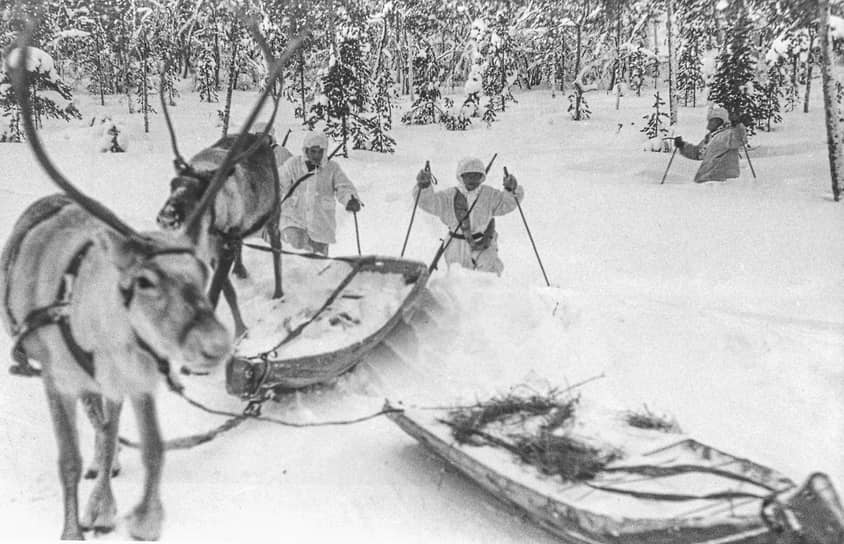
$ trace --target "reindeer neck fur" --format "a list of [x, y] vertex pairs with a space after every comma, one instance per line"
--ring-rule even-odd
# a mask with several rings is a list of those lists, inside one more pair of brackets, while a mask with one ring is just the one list
[[[254, 232], [263, 226], [272, 211], [276, 193], [276, 166], [275, 155], [268, 141], [263, 145], [259, 145], [252, 153], [245, 157], [238, 163], [214, 200], [213, 210], [214, 218], [212, 228], [222, 235], [244, 235]], [[198, 172], [212, 173], [220, 166], [234, 139], [233, 135], [220, 140], [211, 147], [202, 151], [192, 158], [190, 162], [192, 168]], [[255, 137], [247, 141], [247, 146], [254, 144]]]

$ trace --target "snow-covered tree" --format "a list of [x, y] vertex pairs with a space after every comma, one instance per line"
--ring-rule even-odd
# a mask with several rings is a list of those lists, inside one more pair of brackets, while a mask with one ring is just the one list
[[326, 121], [327, 132], [335, 139], [342, 141], [344, 155], [348, 156], [348, 143], [350, 139], [354, 149], [365, 149], [367, 145], [367, 131], [366, 120], [361, 116], [367, 109], [369, 94], [368, 84], [370, 75], [369, 68], [365, 60], [363, 43], [357, 35], [350, 34], [344, 37], [338, 45], [338, 55], [334, 57], [322, 82], [326, 104], [311, 108], [315, 118]]
[[[664, 100], [660, 97], [660, 93], [657, 91], [654, 96], [654, 102], [652, 106], [653, 110], [650, 114], [643, 116], [646, 121], [645, 126], [640, 129], [649, 139], [664, 138], [668, 133], [666, 126], [670, 120], [669, 114], [666, 112]], [[663, 146], [659, 146], [661, 151]]]
[[440, 67], [435, 54], [431, 48], [425, 48], [420, 50], [413, 60], [413, 85], [416, 97], [409, 111], [402, 116], [402, 122], [409, 124], [432, 124], [438, 122], [442, 111], [440, 85]]
[[[709, 100], [724, 107], [732, 114], [752, 115], [758, 112], [759, 106], [757, 101], [758, 95], [752, 92], [757, 62], [751, 38], [752, 24], [744, 0], [736, 0], [727, 8], [727, 19], [732, 21], [723, 50], [717, 57], [717, 67], [710, 87]], [[753, 126], [747, 128], [753, 134]]]

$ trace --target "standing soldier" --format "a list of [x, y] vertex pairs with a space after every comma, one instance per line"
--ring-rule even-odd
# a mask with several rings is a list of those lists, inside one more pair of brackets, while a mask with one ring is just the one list
[[282, 206], [280, 218], [280, 227], [282, 239], [297, 249], [305, 249], [328, 256], [328, 245], [336, 242], [335, 198], [349, 212], [359, 212], [362, 206], [355, 187], [335, 161], [326, 159], [327, 139], [324, 135], [317, 133], [309, 133], [303, 142], [303, 155], [290, 157], [280, 169], [279, 180], [282, 198], [294, 182], [309, 172], [315, 173], [299, 185], [287, 201]]
[[700, 183], [711, 181], [725, 181], [726, 179], [739, 177], [739, 151], [745, 144], [746, 135], [744, 118], [739, 119], [737, 115], [731, 119], [726, 109], [714, 106], [707, 116], [707, 133], [703, 140], [697, 145], [686, 142], [679, 136], [674, 139], [675, 145], [684, 157], [703, 161], [695, 176], [694, 181]]
[[443, 254], [448, 264], [457, 263], [469, 269], [495, 273], [501, 275], [503, 264], [499, 257], [494, 217], [506, 214], [517, 208], [517, 198], [520, 202], [524, 197], [524, 190], [512, 175], [506, 175], [503, 181], [504, 191], [481, 184], [487, 179], [484, 163], [479, 158], [464, 158], [458, 163], [457, 172], [458, 185], [441, 191], [434, 191], [431, 185], [431, 173], [427, 170], [420, 171], [416, 177], [417, 183], [413, 193], [414, 199], [419, 192], [418, 204], [421, 209], [438, 217], [449, 229], [454, 236]]

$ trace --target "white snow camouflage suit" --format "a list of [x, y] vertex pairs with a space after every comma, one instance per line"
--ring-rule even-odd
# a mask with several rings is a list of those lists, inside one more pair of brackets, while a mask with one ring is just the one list
[[[327, 161], [323, 158], [322, 164], [316, 168], [316, 173], [299, 185], [292, 195], [282, 206], [279, 226], [281, 231], [289, 227], [295, 227], [304, 230], [311, 240], [324, 244], [332, 244], [336, 242], [335, 200], [345, 206], [353, 195], [358, 198], [356, 188], [334, 160]], [[308, 172], [304, 155], [290, 157], [280, 169], [279, 180], [282, 197], [286, 194], [292, 183]]]
[[746, 134], [744, 125], [740, 123], [734, 126], [730, 126], [726, 123], [708, 135], [697, 145], [686, 143], [679, 150], [683, 156], [695, 160], [701, 160], [702, 163], [697, 172], [694, 179], [697, 184], [709, 181], [725, 181], [726, 179], [739, 177], [739, 151], [744, 145]]
[[[504, 215], [511, 212], [517, 208], [517, 199], [521, 202], [524, 197], [524, 188], [518, 184], [514, 193], [503, 191], [481, 184], [472, 191], [468, 191], [461, 181], [463, 160], [457, 172], [458, 185], [441, 191], [435, 191], [431, 186], [421, 189], [418, 204], [421, 209], [438, 217], [455, 235], [445, 251], [443, 256], [448, 264], [457, 263], [468, 269], [495, 273], [500, 275], [503, 270], [503, 264], [498, 255], [497, 234], [494, 230], [494, 221], [490, 230], [487, 230], [494, 217]], [[459, 221], [471, 207], [471, 211], [468, 221], [473, 240], [471, 244], [466, 239], [464, 230], [457, 225]], [[414, 200], [420, 189], [417, 184], [413, 191]], [[460, 210], [459, 217], [456, 207]], [[477, 198], [477, 204], [472, 207]]]

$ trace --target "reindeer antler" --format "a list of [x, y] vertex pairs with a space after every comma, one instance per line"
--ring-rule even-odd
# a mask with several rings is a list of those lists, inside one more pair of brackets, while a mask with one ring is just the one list
[[[177, 170], [181, 171], [187, 168], [188, 164], [180, 153], [178, 149], [176, 137], [172, 122], [166, 102], [164, 91], [164, 85], [159, 82], [159, 92], [161, 104], [170, 137], [171, 143], [175, 157], [174, 162]], [[169, 68], [169, 59], [164, 62], [160, 76], [160, 82], [163, 82], [166, 74]]]
[[[33, 120], [33, 114], [28, 87], [27, 66], [29, 54], [28, 47], [37, 24], [30, 18], [26, 24], [25, 29], [19, 34], [17, 48], [18, 54], [15, 62], [7, 62], [11, 71], [11, 79], [22, 114], [25, 133], [30, 143], [31, 148], [39, 163], [53, 181], [73, 200], [92, 215], [127, 238], [131, 238], [140, 240], [144, 238], [121, 220], [112, 212], [99, 202], [81, 192], [67, 179], [63, 176], [49, 158], [37, 134]], [[11, 59], [15, 50], [11, 50], [6, 59]]]
[[[197, 240], [200, 219], [230, 174], [236, 163], [236, 159], [240, 154], [240, 150], [243, 146], [247, 137], [249, 129], [253, 124], [261, 108], [271, 92], [273, 82], [282, 75], [284, 67], [294, 53], [304, 44], [305, 31], [289, 42], [284, 52], [279, 59], [272, 64], [272, 69], [267, 85], [247, 118], [242, 130], [225, 157], [221, 165], [216, 171], [200, 201], [185, 222], [185, 231], [193, 240]], [[260, 36], [259, 30], [253, 27], [253, 33]]]

